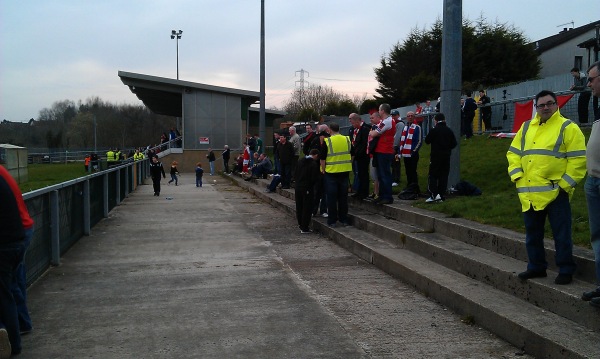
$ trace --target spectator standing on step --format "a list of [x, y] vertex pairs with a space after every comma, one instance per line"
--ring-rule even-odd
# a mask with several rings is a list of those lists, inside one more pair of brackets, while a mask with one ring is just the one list
[[409, 111], [406, 116], [407, 124], [402, 131], [401, 138], [399, 145], [398, 154], [403, 158], [404, 162], [407, 181], [406, 189], [412, 188], [414, 192], [419, 193], [417, 169], [419, 158], [419, 153], [422, 143], [422, 132], [420, 126], [416, 124], [415, 117], [415, 113]]
[[455, 135], [451, 129], [446, 124], [444, 113], [437, 113], [434, 117], [434, 126], [430, 131], [425, 138], [425, 143], [431, 144], [430, 161], [428, 179], [428, 189], [431, 196], [426, 201], [427, 203], [438, 202], [442, 202], [445, 198], [445, 194], [448, 187], [448, 177], [450, 169], [450, 159], [452, 149], [456, 147], [457, 143]]
[[158, 157], [153, 155], [150, 165], [150, 172], [153, 184], [154, 196], [159, 196], [161, 188], [160, 184], [161, 180], [161, 174], [162, 178], [166, 178], [166, 176], [162, 163], [158, 161]]
[[302, 233], [310, 233], [311, 232], [309, 227], [312, 215], [315, 185], [319, 178], [319, 151], [315, 149], [311, 149], [309, 154], [298, 161], [295, 180], [295, 193], [296, 215], [301, 234]]
[[231, 173], [230, 172], [229, 166], [230, 156], [230, 150], [228, 145], [225, 145], [224, 147], [224, 151], [222, 152], [222, 156], [224, 167], [224, 172], [227, 174]]
[[335, 227], [338, 220], [342, 226], [348, 225], [348, 202], [347, 204], [348, 193], [347, 186], [349, 178], [349, 174], [352, 170], [351, 151], [351, 142], [348, 136], [339, 135], [339, 124], [334, 122], [329, 125], [330, 133], [330, 137], [324, 139], [325, 146], [327, 150], [320, 161], [321, 167], [321, 171], [324, 175], [325, 181], [325, 188], [327, 199], [327, 207], [328, 211], [327, 224], [331, 227]]
[[[583, 293], [582, 300], [589, 300], [591, 305], [600, 308], [600, 111], [596, 111], [591, 133], [588, 141], [586, 153], [587, 169], [588, 175], [584, 187], [587, 201], [591, 244], [595, 257], [595, 270], [597, 289]], [[600, 62], [596, 62], [589, 67], [588, 72], [588, 81], [587, 85], [591, 90], [592, 95], [596, 98], [600, 97]]]
[[544, 238], [544, 229], [547, 216], [550, 222], [554, 240], [556, 256], [556, 264], [559, 269], [559, 273], [555, 280], [555, 284], [567, 284], [571, 282], [576, 267], [572, 253], [572, 239], [570, 199], [577, 185], [586, 175], [585, 139], [578, 125], [561, 115], [558, 107], [556, 95], [552, 91], [544, 90], [536, 95], [535, 100], [537, 112], [534, 118], [523, 123], [513, 140], [507, 152], [508, 171], [511, 181], [515, 183], [523, 212], [526, 232], [526, 246], [528, 257], [527, 270], [517, 275], [523, 280], [540, 277], [546, 277], [547, 262], [545, 257]]
[[379, 182], [379, 198], [373, 201], [373, 203], [382, 204], [389, 204], [393, 203], [392, 190], [392, 176], [391, 167], [395, 157], [393, 145], [396, 128], [391, 115], [391, 109], [389, 104], [381, 104], [379, 108], [379, 113], [382, 119], [375, 129], [370, 131], [369, 135], [374, 138], [378, 138], [376, 146], [374, 150], [374, 156], [377, 163], [377, 175]]
[[280, 136], [280, 142], [278, 147], [278, 151], [281, 171], [280, 173], [281, 177], [282, 189], [289, 189], [290, 187], [292, 176], [292, 166], [294, 161], [295, 155], [295, 150], [293, 146], [287, 139], [285, 136]]
[[351, 151], [354, 167], [356, 169], [355, 176], [356, 176], [355, 180], [358, 184], [356, 193], [351, 196], [361, 201], [367, 198], [369, 194], [369, 166], [370, 160], [367, 151], [368, 138], [370, 130], [370, 126], [364, 123], [361, 117], [355, 113], [349, 114], [349, 119], [352, 126], [351, 133], [351, 139], [352, 147]]
[[293, 179], [295, 175], [295, 170], [296, 166], [301, 154], [302, 154], [302, 141], [296, 131], [296, 127], [292, 126], [289, 129], [290, 137], [289, 142], [293, 145], [294, 153], [291, 168], [291, 175]]

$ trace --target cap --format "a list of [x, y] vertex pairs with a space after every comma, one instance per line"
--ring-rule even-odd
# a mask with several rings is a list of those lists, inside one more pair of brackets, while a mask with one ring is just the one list
[[391, 115], [400, 115], [399, 111], [397, 110], [392, 110], [391, 113]]

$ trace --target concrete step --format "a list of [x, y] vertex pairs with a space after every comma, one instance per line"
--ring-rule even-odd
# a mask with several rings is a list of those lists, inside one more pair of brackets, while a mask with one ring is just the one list
[[353, 212], [352, 217], [354, 227], [374, 235], [398, 247], [407, 249], [441, 265], [533, 304], [596, 331], [600, 331], [600, 313], [580, 299], [581, 293], [588, 290], [592, 287], [590, 283], [578, 280], [567, 286], [554, 284], [553, 280], [558, 273], [548, 270], [548, 277], [524, 281], [518, 279], [517, 274], [524, 270], [525, 262], [479, 247], [457, 240], [436, 232], [430, 233], [409, 225], [382, 217], [378, 215]]
[[[324, 218], [314, 217], [312, 227], [356, 255], [410, 284], [425, 294], [473, 320], [482, 326], [513, 344], [538, 357], [545, 358], [565, 357], [584, 358], [600, 358], [599, 312], [578, 298], [582, 291], [591, 289], [592, 285], [579, 279], [569, 286], [558, 286], [553, 284], [554, 273], [549, 273], [549, 277], [522, 282], [515, 275], [526, 267], [526, 261], [499, 252], [512, 245], [515, 251], [520, 251], [518, 235], [513, 232], [496, 231], [468, 221], [447, 218], [441, 214], [400, 204], [380, 206], [364, 201], [358, 202], [351, 207], [350, 217], [355, 227], [329, 228]], [[263, 200], [295, 216], [294, 190], [279, 190], [277, 194], [267, 194], [264, 190], [269, 181], [246, 182], [236, 179], [238, 183]], [[508, 245], [478, 243], [480, 234], [492, 232]], [[468, 239], [460, 238], [469, 232]], [[466, 229], [457, 228], [466, 223]], [[588, 254], [584, 251], [584, 260]]]

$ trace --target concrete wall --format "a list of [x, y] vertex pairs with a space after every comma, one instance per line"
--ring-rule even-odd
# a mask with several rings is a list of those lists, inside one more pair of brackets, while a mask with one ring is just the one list
[[[183, 100], [183, 144], [184, 150], [205, 150], [209, 148], [223, 148], [225, 144], [236, 147], [240, 145], [242, 136], [246, 134], [242, 132], [242, 101], [240, 97], [236, 96], [204, 91], [194, 90], [190, 90], [184, 93]], [[209, 138], [210, 144], [199, 144], [199, 137], [205, 137]]]

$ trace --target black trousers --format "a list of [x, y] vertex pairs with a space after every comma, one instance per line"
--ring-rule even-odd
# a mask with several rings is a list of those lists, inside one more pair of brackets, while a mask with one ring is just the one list
[[400, 183], [401, 175], [401, 163], [399, 159], [397, 158], [396, 157], [392, 163], [392, 178], [393, 182], [398, 183]]
[[370, 161], [369, 157], [365, 156], [365, 158], [355, 159], [356, 164], [358, 173], [359, 185], [357, 193], [359, 197], [366, 198], [369, 194], [370, 176], [369, 167]]
[[312, 188], [307, 189], [305, 188], [295, 188], [295, 193], [296, 215], [298, 224], [301, 230], [308, 230], [312, 216], [312, 212], [314, 193]]
[[224, 171], [225, 173], [229, 173], [230, 172], [229, 169], [229, 160], [224, 160]]
[[448, 179], [450, 168], [450, 157], [446, 158], [431, 158], [429, 169], [428, 182], [428, 190], [433, 197], [440, 195], [443, 199], [448, 187]]
[[590, 96], [591, 98], [591, 92], [583, 92], [579, 94], [578, 103], [578, 110], [579, 122], [582, 123], [588, 123], [589, 115], [589, 109], [588, 111]]
[[418, 152], [413, 152], [411, 157], [404, 157], [404, 162], [407, 181], [407, 187], [413, 183], [418, 185], [417, 167], [419, 158]]
[[155, 195], [156, 194], [160, 194], [161, 185], [160, 187], [161, 178], [160, 177], [156, 178], [153, 177], [152, 179], [153, 183], [153, 187]]

